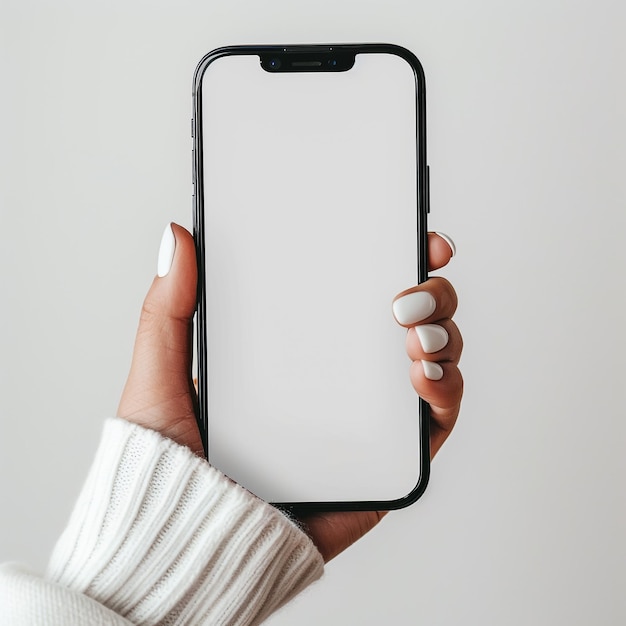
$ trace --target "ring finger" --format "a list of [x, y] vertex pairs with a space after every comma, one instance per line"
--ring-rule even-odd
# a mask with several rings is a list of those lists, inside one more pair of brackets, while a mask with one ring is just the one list
[[435, 361], [439, 362], [446, 361], [458, 364], [462, 351], [463, 343], [459, 329], [451, 319], [444, 319], [428, 324], [421, 324], [408, 329], [406, 337], [406, 350], [409, 357], [412, 361], [420, 360]]

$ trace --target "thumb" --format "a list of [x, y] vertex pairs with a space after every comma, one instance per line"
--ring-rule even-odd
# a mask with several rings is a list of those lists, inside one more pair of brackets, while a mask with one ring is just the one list
[[118, 410], [118, 416], [159, 432], [180, 444], [188, 446], [197, 454], [202, 454], [202, 446], [195, 415], [195, 393], [191, 377], [192, 345], [192, 321], [196, 299], [197, 268], [194, 242], [192, 237], [183, 227], [169, 223], [164, 232], [159, 253], [158, 272], [144, 301], [130, 371]]

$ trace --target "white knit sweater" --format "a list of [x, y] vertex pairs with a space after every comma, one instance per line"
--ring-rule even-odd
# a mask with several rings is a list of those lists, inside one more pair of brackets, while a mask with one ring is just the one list
[[321, 575], [324, 561], [308, 537], [286, 516], [237, 485], [187, 449], [162, 436], [121, 419], [107, 420], [100, 447], [67, 527], [54, 550], [46, 577], [41, 577], [15, 564], [0, 565], [0, 624], [16, 626], [133, 625], [249, 625], [258, 624]]

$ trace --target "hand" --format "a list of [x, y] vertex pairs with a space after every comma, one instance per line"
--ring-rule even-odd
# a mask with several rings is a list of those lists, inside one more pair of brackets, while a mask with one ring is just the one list
[[[393, 302], [393, 311], [398, 323], [408, 328], [406, 343], [407, 352], [412, 362], [410, 369], [410, 379], [417, 393], [430, 404], [431, 415], [430, 432], [431, 460], [449, 436], [458, 416], [463, 389], [463, 381], [457, 365], [462, 351], [462, 340], [459, 330], [451, 319], [457, 307], [457, 296], [452, 286], [445, 278], [434, 277], [421, 284], [397, 295]], [[363, 512], [335, 512], [315, 514], [302, 519], [326, 562], [344, 550], [370, 530], [387, 514], [383, 511], [367, 511]], [[454, 252], [453, 246], [443, 237], [435, 233], [428, 233], [429, 270], [435, 270], [447, 265]]]
[[[144, 302], [129, 375], [118, 409], [118, 416], [158, 432], [203, 456], [203, 448], [196, 420], [196, 395], [191, 374], [192, 346], [192, 318], [195, 307], [197, 274], [195, 249], [192, 236], [182, 227], [172, 224], [164, 233], [159, 258], [159, 275], [154, 280]], [[456, 296], [450, 284], [442, 278], [431, 278], [426, 282], [399, 295], [394, 303], [397, 321], [409, 329], [407, 336], [407, 351], [413, 362], [409, 373], [416, 392], [431, 404], [431, 456], [439, 449], [451, 430], [458, 414], [462, 392], [462, 379], [457, 366], [462, 346], [460, 334], [450, 319], [456, 307]], [[332, 512], [312, 515], [302, 519], [313, 541], [327, 562], [371, 529], [383, 516], [385, 512]], [[395, 304], [403, 296], [422, 291], [430, 293], [436, 303], [433, 312], [419, 322], [400, 318], [410, 309], [410, 297], [399, 305]], [[425, 352], [414, 327], [436, 322], [447, 330], [449, 339], [445, 347], [433, 353]], [[445, 266], [453, 253], [445, 239], [431, 233], [429, 237], [429, 263], [431, 270]], [[439, 381], [425, 377], [424, 361], [439, 364], [444, 374]]]

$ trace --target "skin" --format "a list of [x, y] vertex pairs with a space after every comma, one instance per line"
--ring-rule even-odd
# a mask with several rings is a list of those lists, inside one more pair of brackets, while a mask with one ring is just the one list
[[[143, 304], [130, 371], [118, 410], [118, 416], [158, 432], [203, 457], [203, 449], [195, 417], [196, 394], [191, 375], [192, 347], [192, 318], [195, 308], [197, 272], [193, 237], [182, 227], [172, 223], [176, 244], [172, 267], [165, 277], [155, 277]], [[449, 333], [448, 345], [434, 354], [424, 354], [415, 331], [407, 326], [406, 350], [412, 362], [409, 372], [411, 382], [417, 393], [431, 405], [431, 459], [436, 454], [454, 427], [459, 411], [463, 388], [463, 382], [458, 366], [462, 348], [462, 338], [452, 318], [457, 306], [457, 297], [451, 284], [442, 277], [435, 277], [398, 295], [425, 290], [435, 298], [437, 305], [434, 313], [419, 324], [436, 323], [442, 325]], [[334, 512], [311, 515], [300, 519], [326, 562], [344, 550], [374, 527], [387, 512]], [[445, 266], [453, 255], [447, 241], [433, 233], [429, 233], [429, 268], [433, 270]], [[443, 368], [445, 374], [440, 381], [431, 381], [424, 376], [421, 360], [437, 361]]]

